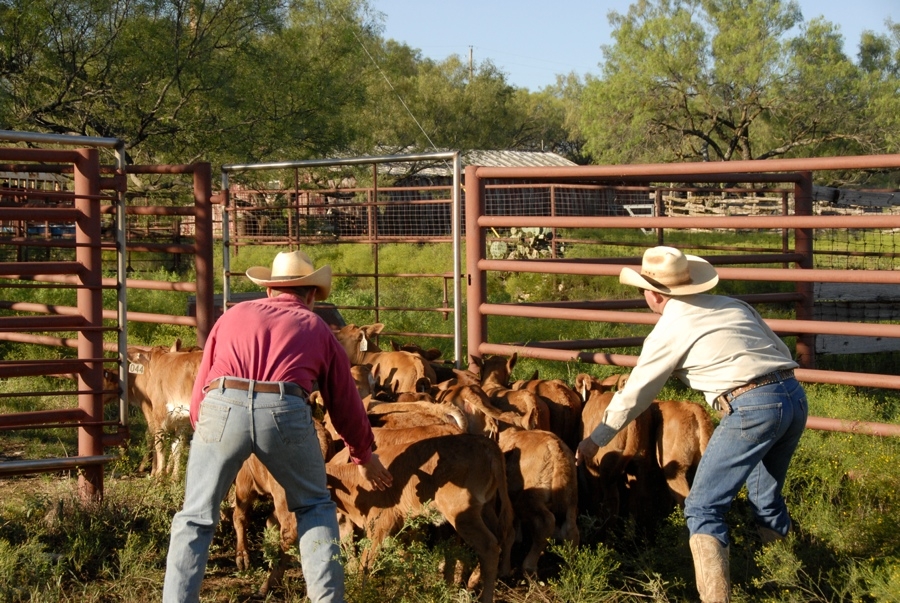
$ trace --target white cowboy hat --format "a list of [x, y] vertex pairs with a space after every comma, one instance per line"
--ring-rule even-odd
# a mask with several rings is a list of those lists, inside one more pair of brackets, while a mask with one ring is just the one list
[[326, 265], [316, 270], [312, 261], [306, 253], [298, 250], [290, 252], [280, 252], [275, 256], [271, 269], [261, 266], [255, 266], [248, 269], [245, 274], [257, 285], [271, 288], [312, 286], [317, 288], [316, 300], [320, 301], [326, 299], [330, 293], [332, 272], [330, 266]]
[[640, 274], [631, 268], [623, 268], [620, 273], [620, 283], [654, 291], [672, 296], [687, 295], [703, 292], [713, 288], [718, 282], [718, 275], [715, 268], [708, 262], [700, 257], [683, 254], [679, 249], [663, 246], [658, 246], [646, 250], [643, 256]]

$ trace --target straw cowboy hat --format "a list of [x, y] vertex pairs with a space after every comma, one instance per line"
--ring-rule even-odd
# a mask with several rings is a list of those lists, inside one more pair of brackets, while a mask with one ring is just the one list
[[289, 252], [281, 252], [277, 254], [273, 261], [271, 269], [261, 266], [255, 266], [248, 269], [245, 274], [256, 284], [262, 287], [268, 287], [275, 288], [312, 286], [317, 288], [316, 299], [320, 301], [326, 299], [330, 293], [332, 272], [330, 266], [326, 265], [316, 270], [309, 256], [300, 250]]
[[646, 250], [643, 256], [640, 274], [631, 268], [623, 268], [620, 273], [620, 283], [654, 291], [671, 296], [688, 295], [703, 292], [713, 288], [718, 282], [718, 275], [714, 267], [707, 261], [697, 256], [683, 254], [680, 250], [670, 247], [658, 246]]

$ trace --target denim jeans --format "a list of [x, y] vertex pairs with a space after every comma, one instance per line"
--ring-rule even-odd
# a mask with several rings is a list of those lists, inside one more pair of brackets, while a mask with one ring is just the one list
[[202, 403], [198, 420], [189, 451], [183, 509], [173, 517], [163, 593], [163, 603], [197, 602], [211, 544], [220, 518], [220, 507], [244, 461], [253, 452], [285, 489], [288, 505], [297, 518], [301, 564], [309, 599], [314, 602], [342, 602], [344, 594], [344, 573], [339, 558], [339, 536], [335, 506], [327, 488], [324, 462], [313, 423], [310, 407], [304, 399], [292, 395], [216, 388], [208, 392]]
[[808, 412], [808, 406], [804, 390], [795, 378], [759, 387], [738, 396], [730, 402], [734, 412], [723, 417], [713, 434], [698, 466], [684, 510], [690, 534], [706, 534], [715, 537], [725, 546], [730, 544], [725, 516], [739, 490], [746, 482], [750, 504], [758, 524], [785, 536], [792, 524], [782, 493], [789, 464], [805, 428]]

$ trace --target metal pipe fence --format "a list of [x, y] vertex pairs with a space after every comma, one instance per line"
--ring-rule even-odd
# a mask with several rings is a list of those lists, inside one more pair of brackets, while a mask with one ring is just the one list
[[[64, 375], [77, 380], [77, 389], [52, 391], [15, 391], [2, 398], [77, 397], [79, 407], [0, 414], [0, 431], [38, 427], [65, 427], [78, 429], [78, 453], [76, 457], [0, 461], [0, 476], [79, 468], [79, 490], [86, 500], [102, 497], [103, 467], [118, 455], [104, 453], [106, 448], [122, 445], [129, 436], [127, 389], [118, 388], [118, 420], [104, 419], [104, 401], [112, 392], [104, 387], [103, 365], [116, 365], [120, 385], [127, 382], [128, 320], [196, 326], [198, 342], [203, 343], [214, 321], [213, 300], [211, 177], [209, 164], [166, 166], [124, 166], [124, 142], [113, 139], [1, 131], [0, 140], [15, 143], [83, 147], [71, 150], [11, 146], [0, 149], [0, 172], [0, 289], [12, 300], [0, 301], [0, 340], [44, 346], [76, 348], [78, 359], [0, 360], [0, 378]], [[126, 173], [173, 177], [191, 175], [192, 207], [125, 206], [136, 199], [127, 186]], [[192, 256], [197, 277], [190, 282], [172, 283], [130, 278], [132, 255], [145, 252]], [[196, 315], [127, 312], [127, 294], [129, 287], [196, 293]], [[182, 220], [174, 231], [166, 229], [165, 242], [132, 242], [127, 235], [137, 232], [126, 216]], [[74, 304], [38, 304], [16, 299], [20, 292], [38, 288], [74, 293]], [[100, 164], [100, 150], [113, 149], [117, 163], [111, 168]], [[115, 278], [105, 277], [104, 253], [113, 255]], [[105, 291], [115, 291], [115, 309], [104, 307]], [[78, 332], [76, 337], [52, 337], [42, 332]], [[116, 343], [104, 342], [104, 332], [116, 334]]]
[[[568, 341], [512, 342], [491, 341], [488, 317], [604, 323], [612, 325], [636, 325], [637, 330], [654, 325], [659, 317], [646, 312], [584, 309], [585, 301], [560, 306], [555, 300], [493, 303], [488, 275], [526, 273], [564, 278], [616, 278], [623, 266], [639, 265], [642, 249], [659, 244], [671, 244], [703, 256], [717, 266], [721, 281], [736, 286], [741, 281], [793, 286], [793, 291], [772, 292], [790, 301], [791, 318], [767, 317], [767, 322], [782, 336], [794, 338], [801, 381], [900, 389], [900, 375], [818, 370], [816, 366], [816, 340], [827, 335], [900, 340], [900, 325], [895, 321], [850, 322], [817, 318], [815, 287], [823, 283], [850, 285], [900, 285], [900, 272], [894, 271], [894, 262], [900, 255], [891, 245], [836, 254], [847, 259], [833, 269], [816, 269], [816, 258], [831, 251], [816, 248], [816, 233], [851, 233], [851, 237], [888, 237], [900, 227], [900, 217], [891, 206], [860, 215], [825, 215], [814, 206], [813, 171], [837, 169], [900, 169], [900, 155], [699, 164], [522, 168], [466, 167], [467, 347], [469, 355], [510, 354], [549, 360], [634, 367], [638, 356], [618, 351], [641, 339], [623, 338], [584, 340], [582, 349]], [[672, 205], [662, 204], [663, 193], [702, 190], [689, 183], [726, 181], [780, 183], [790, 188], [772, 191], [770, 206], [778, 215], [728, 215], [725, 210], [704, 215], [670, 215]], [[497, 253], [497, 240], [522, 229], [555, 231], [545, 254], [509, 253], [509, 246]], [[559, 197], [537, 193], [549, 182], [570, 188], [589, 187], [598, 192], [593, 203], [561, 205]], [[899, 426], [839, 422], [811, 417], [810, 428], [850, 430], [865, 433], [900, 435]], [[722, 189], [714, 200], [706, 188], [690, 200], [702, 207], [729, 207], [728, 197], [760, 195], [751, 187]], [[652, 210], [642, 216], [627, 210], [631, 207], [649, 205]], [[551, 247], [564, 240], [565, 260]], [[620, 188], [626, 181], [646, 186]], [[884, 260], [882, 267], [866, 264]]]

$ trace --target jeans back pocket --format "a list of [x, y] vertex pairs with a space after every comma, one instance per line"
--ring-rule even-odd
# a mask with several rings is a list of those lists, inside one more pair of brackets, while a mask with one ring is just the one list
[[199, 416], [195, 433], [195, 437], [206, 443], [213, 443], [221, 441], [225, 427], [231, 408], [229, 405], [223, 404], [207, 398], [201, 403]]

